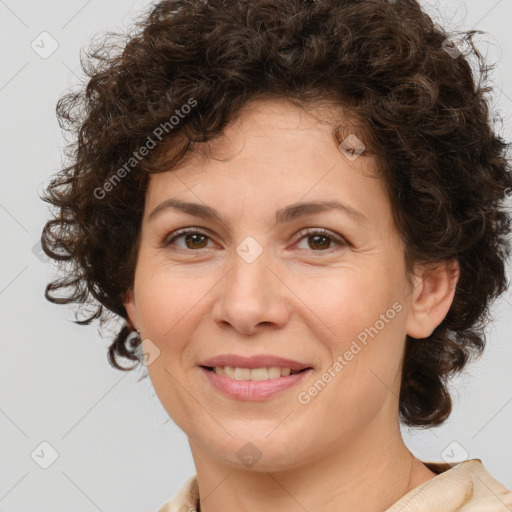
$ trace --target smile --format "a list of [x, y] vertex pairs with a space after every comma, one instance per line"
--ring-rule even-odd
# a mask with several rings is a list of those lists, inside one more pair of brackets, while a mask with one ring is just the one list
[[251, 368], [224, 366], [218, 366], [214, 367], [205, 367], [209, 370], [214, 372], [218, 375], [222, 375], [234, 380], [243, 381], [262, 381], [280, 378], [298, 373], [305, 370], [292, 370], [288, 368], [273, 366], [267, 367]]
[[302, 370], [291, 370], [290, 368], [272, 367], [250, 368], [236, 367], [209, 367], [199, 366], [200, 370], [207, 379], [208, 383], [217, 391], [226, 396], [233, 399], [245, 401], [259, 401], [269, 399], [280, 393], [290, 389], [295, 386], [314, 370], [311, 368], [306, 368]]

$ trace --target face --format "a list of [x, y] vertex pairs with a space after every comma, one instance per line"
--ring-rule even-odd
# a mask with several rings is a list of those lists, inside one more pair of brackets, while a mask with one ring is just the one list
[[[261, 459], [256, 469], [288, 468], [320, 458], [334, 449], [348, 449], [375, 425], [384, 437], [396, 427], [401, 363], [410, 316], [411, 289], [406, 280], [403, 245], [393, 226], [390, 204], [372, 156], [347, 157], [335, 144], [332, 126], [281, 100], [261, 100], [252, 104], [221, 138], [211, 144], [213, 158], [194, 157], [174, 170], [151, 176], [146, 198], [134, 285], [126, 297], [126, 307], [133, 325], [141, 330], [145, 350], [151, 355], [147, 369], [158, 397], [171, 418], [206, 455], [232, 466], [243, 467], [243, 450], [254, 450]], [[330, 202], [332, 207], [295, 207], [298, 203]], [[211, 372], [210, 367], [239, 367]], [[194, 203], [200, 207], [184, 207], [181, 203]]]

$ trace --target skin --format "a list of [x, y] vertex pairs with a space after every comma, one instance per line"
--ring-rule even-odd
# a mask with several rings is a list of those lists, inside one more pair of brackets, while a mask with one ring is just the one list
[[[167, 413], [187, 435], [197, 471], [202, 512], [259, 511], [383, 511], [409, 491], [436, 476], [407, 449], [399, 433], [398, 400], [405, 335], [425, 339], [444, 318], [452, 302], [458, 275], [457, 263], [443, 263], [434, 268], [417, 267], [411, 287], [406, 278], [403, 244], [393, 225], [391, 207], [373, 157], [362, 155], [351, 162], [337, 147], [331, 126], [282, 99], [260, 100], [251, 103], [222, 136], [211, 143], [211, 158], [201, 158], [199, 151], [175, 170], [151, 176], [147, 193], [134, 284], [124, 299], [131, 324], [140, 330], [145, 347], [158, 347], [159, 353], [147, 368], [155, 390]], [[264, 401], [253, 402], [230, 399], [214, 389], [197, 365], [208, 358], [225, 353], [248, 355], [272, 354], [306, 363], [314, 369], [301, 384]], [[367, 326], [372, 326], [397, 302], [403, 307], [308, 405], [298, 402], [297, 394], [311, 387]], [[308, 215], [277, 225], [274, 212], [297, 201], [332, 200], [344, 202], [368, 219], [363, 225], [347, 214], [333, 210]], [[209, 205], [225, 217], [227, 225], [166, 208], [150, 219], [149, 213], [169, 198]], [[264, 250], [256, 260], [248, 264], [235, 250], [250, 235]], [[249, 441], [257, 448], [262, 458], [249, 469], [236, 454]], [[346, 239], [344, 244], [298, 232], [308, 228], [325, 229]], [[180, 228], [198, 228], [208, 236], [196, 240], [182, 236], [169, 244], [173, 233]], [[331, 110], [318, 110], [327, 119]]]

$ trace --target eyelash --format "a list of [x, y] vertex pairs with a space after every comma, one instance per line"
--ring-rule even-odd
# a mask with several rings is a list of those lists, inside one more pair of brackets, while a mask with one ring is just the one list
[[[328, 230], [321, 228], [309, 228], [300, 231], [298, 234], [301, 236], [296, 243], [300, 242], [304, 238], [315, 235], [319, 235], [328, 238], [335, 242], [341, 247], [350, 245], [346, 239]], [[206, 233], [196, 228], [191, 229], [189, 228], [184, 228], [171, 234], [172, 238], [167, 237], [164, 242], [165, 247], [171, 246], [176, 239], [188, 234], [193, 234], [202, 235], [211, 240], [211, 237]], [[315, 253], [320, 253], [333, 252], [327, 248], [326, 250], [310, 250]], [[195, 250], [193, 249], [184, 249], [178, 248], [177, 250], [182, 252], [199, 251], [202, 249]]]

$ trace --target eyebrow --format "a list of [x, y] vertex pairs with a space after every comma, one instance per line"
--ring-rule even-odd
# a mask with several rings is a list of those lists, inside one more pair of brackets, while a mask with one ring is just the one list
[[[361, 212], [336, 200], [330, 201], [321, 201], [301, 202], [295, 203], [281, 209], [276, 212], [276, 223], [285, 223], [307, 215], [334, 210], [340, 211], [351, 217], [357, 222], [365, 225], [368, 221], [367, 217]], [[202, 204], [182, 201], [175, 199], [167, 199], [154, 208], [149, 215], [149, 220], [153, 219], [165, 211], [170, 210], [181, 212], [194, 216], [209, 220], [215, 220], [227, 226], [228, 224], [221, 214], [214, 209], [206, 205]]]

